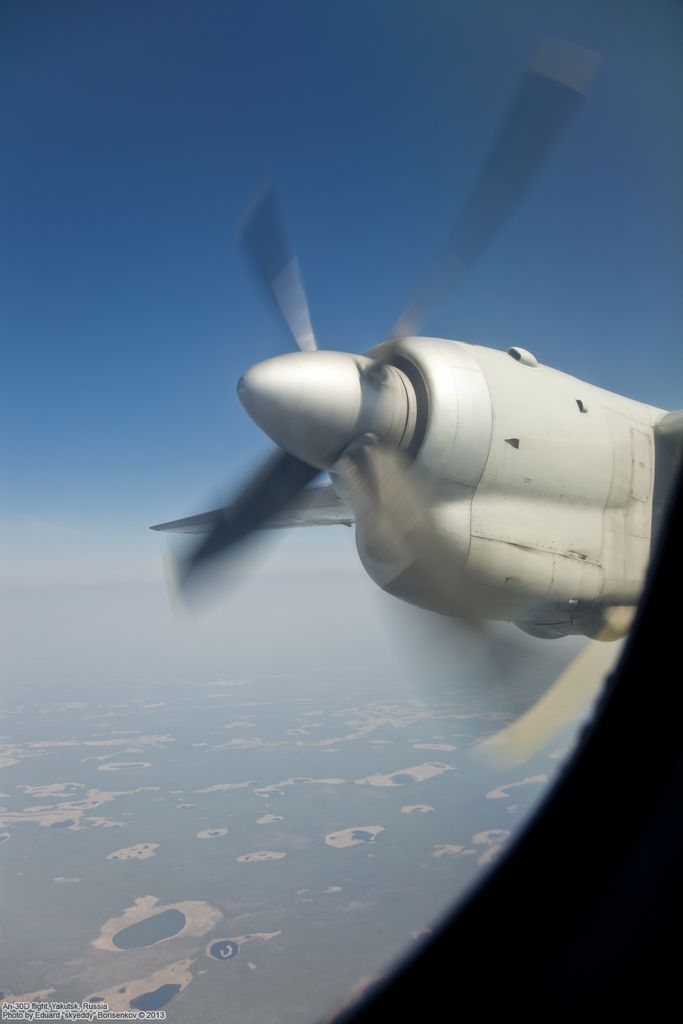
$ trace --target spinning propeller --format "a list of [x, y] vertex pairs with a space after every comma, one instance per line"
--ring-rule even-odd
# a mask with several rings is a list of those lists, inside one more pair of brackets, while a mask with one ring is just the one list
[[[429, 501], [421, 498], [425, 484], [410, 462], [408, 451], [416, 420], [418, 399], [406, 375], [390, 362], [393, 345], [402, 336], [416, 334], [432, 308], [485, 251], [521, 201], [584, 95], [597, 66], [596, 55], [555, 41], [544, 42], [531, 67], [523, 74], [496, 140], [462, 212], [394, 326], [391, 339], [379, 358], [318, 349], [296, 255], [290, 245], [273, 188], [269, 186], [247, 210], [240, 229], [245, 249], [258, 278], [299, 350], [255, 364], [241, 376], [237, 392], [246, 412], [279, 448], [231, 503], [215, 513], [211, 528], [176, 564], [180, 591], [189, 596], [213, 568], [272, 516], [280, 512], [323, 471], [331, 471], [353, 512], [359, 532], [377, 538], [407, 565], [419, 565], [427, 586], [454, 588], [453, 578], [442, 579], [443, 571], [430, 548]], [[469, 618], [466, 594], [459, 603], [461, 618]]]

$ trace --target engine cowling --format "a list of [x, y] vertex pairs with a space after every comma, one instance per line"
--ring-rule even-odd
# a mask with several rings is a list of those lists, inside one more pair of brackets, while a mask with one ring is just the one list
[[440, 339], [408, 338], [385, 343], [367, 354], [398, 367], [411, 384], [416, 397], [416, 423], [407, 451], [415, 484], [411, 501], [422, 495], [422, 512], [416, 527], [423, 557], [414, 557], [359, 520], [356, 533], [358, 553], [368, 574], [386, 591], [413, 604], [448, 615], [468, 614], [546, 628], [545, 636], [579, 632], [593, 636], [603, 608], [636, 604], [649, 558], [653, 479], [652, 426], [663, 412], [608, 392], [541, 365], [525, 350], [498, 351]]

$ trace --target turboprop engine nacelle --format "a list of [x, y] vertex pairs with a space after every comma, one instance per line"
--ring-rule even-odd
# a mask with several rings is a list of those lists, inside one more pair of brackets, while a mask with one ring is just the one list
[[574, 632], [596, 635], [604, 608], [636, 604], [650, 555], [654, 462], [653, 427], [664, 411], [613, 394], [542, 365], [523, 348], [503, 352], [442, 339], [408, 338], [378, 346], [367, 354], [397, 366], [412, 385], [416, 399], [416, 423], [405, 453], [412, 462], [416, 490], [423, 500], [420, 556], [416, 558], [359, 520], [356, 533], [358, 553], [367, 572], [384, 590], [413, 604], [448, 615], [470, 613], [481, 617], [514, 621], [538, 635], [551, 636]]

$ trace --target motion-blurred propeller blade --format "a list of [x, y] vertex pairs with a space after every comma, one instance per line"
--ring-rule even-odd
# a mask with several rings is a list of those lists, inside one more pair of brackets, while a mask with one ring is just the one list
[[242, 239], [253, 266], [269, 297], [275, 304], [299, 348], [303, 350], [315, 350], [317, 345], [310, 318], [308, 304], [301, 277], [297, 258], [289, 242], [273, 186], [269, 184], [251, 204], [244, 216], [241, 226]]
[[366, 435], [350, 445], [333, 467], [340, 480], [340, 491], [354, 512], [359, 547], [365, 546], [374, 551], [375, 579], [383, 572], [382, 587], [389, 593], [393, 592], [393, 581], [410, 570], [413, 583], [412, 598], [417, 605], [434, 605], [435, 600], [443, 605], [444, 612], [472, 625], [481, 626], [470, 592], [459, 588], [456, 567], [444, 563], [440, 545], [436, 545], [438, 529], [430, 510], [433, 501], [426, 484], [419, 476], [403, 452], [380, 443], [373, 443], [373, 435]]
[[[208, 567], [227, 554], [256, 530], [271, 516], [286, 507], [289, 501], [319, 474], [320, 470], [284, 452], [278, 450], [247, 485], [232, 504], [224, 507], [222, 518], [217, 521], [209, 533], [203, 536], [177, 564], [177, 581], [183, 593], [188, 594], [191, 589], [205, 574]], [[159, 529], [168, 524], [162, 524]]]
[[557, 40], [545, 40], [533, 63], [522, 77], [496, 140], [471, 195], [454, 227], [393, 328], [394, 336], [415, 335], [430, 311], [456, 282], [459, 274], [474, 264], [519, 203], [586, 93], [597, 69], [599, 59], [596, 54]]
[[587, 713], [600, 692], [605, 680], [617, 662], [625, 641], [623, 639], [612, 643], [589, 642], [564, 670], [550, 689], [527, 711], [508, 727], [477, 745], [474, 749], [477, 754], [484, 757], [497, 767], [510, 767], [524, 762], [554, 739], [561, 731]]
[[[441, 634], [438, 645], [452, 632], [453, 639], [470, 646], [476, 635], [489, 653], [489, 672], [499, 680], [508, 675], [509, 659], [521, 656], [510, 638], [494, 632], [478, 614], [476, 596], [470, 587], [459, 586], [458, 567], [446, 562], [435, 544], [436, 528], [425, 491], [426, 486], [402, 452], [374, 442], [372, 436], [358, 438], [334, 465], [333, 473], [340, 478], [340, 487], [355, 516], [359, 547], [367, 545], [375, 554], [374, 574], [386, 570], [382, 588], [391, 594], [394, 580], [411, 569], [414, 603], [421, 605], [419, 589], [423, 585], [432, 607], [438, 598], [452, 619], [438, 617]], [[542, 695], [509, 726], [473, 749], [499, 767], [510, 766], [528, 759], [587, 711], [619, 656], [624, 641], [613, 642], [627, 632], [634, 614], [631, 608], [612, 608], [594, 642], [590, 642], [549, 687], [545, 683]], [[452, 671], [460, 659], [454, 656]], [[469, 636], [461, 631], [467, 625]]]

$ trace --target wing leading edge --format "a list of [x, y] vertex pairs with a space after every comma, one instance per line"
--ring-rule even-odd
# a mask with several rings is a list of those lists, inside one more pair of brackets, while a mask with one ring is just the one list
[[[348, 506], [339, 496], [331, 483], [325, 486], [311, 488], [302, 492], [283, 510], [275, 514], [263, 525], [262, 529], [335, 525], [352, 526], [355, 521], [352, 513]], [[227, 509], [219, 508], [204, 513], [177, 520], [155, 525], [150, 528], [156, 531], [195, 534], [208, 533], [224, 516]]]

